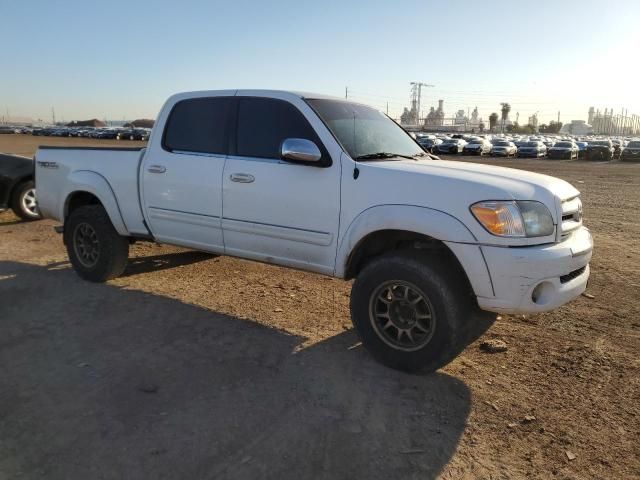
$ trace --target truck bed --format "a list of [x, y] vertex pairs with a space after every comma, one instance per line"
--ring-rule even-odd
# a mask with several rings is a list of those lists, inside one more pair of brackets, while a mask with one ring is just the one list
[[[138, 175], [139, 167], [145, 148], [73, 147], [41, 146], [35, 154], [36, 174], [36, 185], [39, 207], [44, 216], [64, 222], [65, 201], [71, 193], [78, 190], [83, 191], [81, 178], [91, 175], [99, 175], [109, 186], [115, 197], [122, 220], [129, 234], [146, 234], [147, 230], [145, 226], [139, 200], [138, 187]], [[120, 207], [126, 204], [126, 208]]]

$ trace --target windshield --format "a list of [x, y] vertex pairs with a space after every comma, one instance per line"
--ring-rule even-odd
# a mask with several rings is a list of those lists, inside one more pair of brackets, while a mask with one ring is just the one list
[[495, 146], [511, 146], [511, 142], [501, 141], [494, 143]]
[[589, 143], [592, 145], [603, 146], [611, 146], [611, 143], [608, 141], [594, 141]]
[[640, 148], [640, 141], [631, 141], [627, 146], [631, 148]]
[[381, 153], [390, 153], [405, 156], [414, 156], [424, 154], [424, 152], [416, 142], [397, 124], [382, 113], [368, 106], [337, 100], [315, 99], [307, 99], [307, 103], [311, 106], [350, 156], [355, 160], [359, 157]]
[[572, 147], [572, 143], [568, 142], [560, 142], [555, 144], [555, 147]]
[[533, 147], [537, 147], [539, 145], [537, 141], [536, 143], [535, 141], [533, 142], [524, 142], [526, 143], [522, 146]]

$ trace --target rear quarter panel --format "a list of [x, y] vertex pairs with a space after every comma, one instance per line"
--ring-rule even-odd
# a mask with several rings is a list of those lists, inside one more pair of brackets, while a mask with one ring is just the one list
[[68, 199], [73, 192], [84, 191], [93, 193], [102, 201], [119, 234], [147, 234], [139, 201], [138, 188], [138, 167], [145, 149], [62, 148], [41, 147], [36, 154], [36, 185], [39, 207], [44, 217], [64, 222]]

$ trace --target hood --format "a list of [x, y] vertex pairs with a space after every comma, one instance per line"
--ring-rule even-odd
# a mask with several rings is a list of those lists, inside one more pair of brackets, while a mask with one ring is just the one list
[[513, 168], [464, 162], [440, 160], [424, 161], [416, 161], [405, 160], [401, 161], [382, 162], [378, 163], [380, 167], [440, 177], [449, 177], [477, 184], [484, 184], [510, 194], [508, 198], [520, 200], [534, 199], [531, 195], [538, 189], [542, 188], [552, 192], [562, 200], [578, 195], [579, 191], [566, 181], [550, 176]]
[[[477, 239], [494, 244], [508, 244], [487, 233], [470, 212], [470, 206], [477, 202], [491, 200], [536, 200], [546, 205], [557, 224], [560, 215], [561, 201], [577, 196], [580, 192], [566, 181], [553, 177], [517, 169], [455, 161], [437, 160], [389, 160], [391, 161], [358, 162], [359, 175], [355, 184], [345, 184], [358, 199], [357, 203], [363, 210], [375, 205], [409, 205], [425, 207], [445, 212], [463, 222]], [[512, 244], [524, 245], [542, 243], [542, 239], [507, 240]]]

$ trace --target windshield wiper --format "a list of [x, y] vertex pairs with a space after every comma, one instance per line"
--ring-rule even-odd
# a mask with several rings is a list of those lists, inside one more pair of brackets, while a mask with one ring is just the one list
[[375, 153], [361, 155], [355, 158], [355, 160], [378, 160], [396, 158], [403, 158], [412, 160], [416, 159], [412, 156], [410, 156], [393, 153], [385, 152], [377, 152]]

